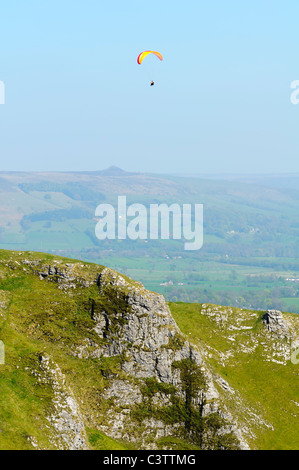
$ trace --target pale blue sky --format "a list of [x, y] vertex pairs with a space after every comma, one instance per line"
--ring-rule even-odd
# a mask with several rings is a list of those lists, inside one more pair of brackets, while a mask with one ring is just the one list
[[[299, 54], [298, 0], [232, 0], [198, 1], [153, 0], [149, 1], [51, 0], [11, 0], [0, 5], [0, 80], [5, 83], [5, 105], [0, 105], [0, 170], [96, 170], [115, 165], [129, 171], [192, 173], [262, 173], [299, 172], [299, 107], [290, 103], [291, 81], [299, 79]], [[149, 49], [159, 50], [164, 56], [163, 62], [151, 56], [140, 66], [135, 62], [140, 51]], [[151, 79], [155, 79], [155, 87], [148, 86]]]

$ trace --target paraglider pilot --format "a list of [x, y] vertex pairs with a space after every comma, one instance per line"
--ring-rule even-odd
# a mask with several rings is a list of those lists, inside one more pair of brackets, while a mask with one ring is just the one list
[[150, 86], [153, 86], [154, 85], [154, 81], [151, 81]]

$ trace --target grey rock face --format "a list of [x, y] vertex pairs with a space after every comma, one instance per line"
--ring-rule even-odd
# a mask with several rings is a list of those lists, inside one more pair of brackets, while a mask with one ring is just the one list
[[[54, 407], [52, 414], [48, 416], [48, 420], [55, 429], [56, 434], [53, 438], [53, 444], [59, 448], [70, 450], [83, 450], [88, 449], [87, 437], [85, 432], [84, 421], [79, 408], [78, 404], [70, 390], [66, 387], [65, 378], [57, 364], [52, 363], [49, 357], [45, 355], [40, 355], [40, 367], [38, 372], [35, 372], [38, 376], [40, 382], [50, 383], [52, 387], [54, 395], [53, 403]], [[61, 440], [63, 443], [61, 446]]]
[[[110, 269], [105, 268], [98, 278], [97, 284], [102, 297], [112, 288], [116, 296], [125, 301], [126, 308], [109, 314], [104, 310], [94, 314], [93, 318], [96, 322], [95, 331], [107, 341], [102, 350], [102, 354], [107, 357], [123, 354], [122, 371], [140, 381], [153, 377], [158, 383], [172, 385], [177, 391], [178, 396], [184, 397], [184, 386], [181, 371], [173, 365], [189, 359], [201, 370], [205, 380], [205, 385], [191, 400], [194, 407], [200, 409], [202, 417], [206, 417], [212, 413], [220, 413], [219, 395], [211, 374], [204, 364], [200, 351], [184, 338], [172, 316], [168, 306], [163, 296], [147, 291], [141, 283], [131, 283]], [[114, 397], [119, 406], [123, 408], [120, 414], [109, 413], [109, 425], [104, 427], [103, 431], [114, 437], [120, 438], [129, 435], [123, 423], [128, 419], [129, 410], [126, 406], [142, 402], [142, 395], [137, 385], [126, 384], [116, 379], [105, 393], [108, 398]], [[159, 426], [159, 436], [171, 436], [178, 424], [164, 426], [150, 418], [147, 422], [144, 440], [148, 434], [155, 434]], [[164, 406], [169, 405], [169, 398], [161, 393], [153, 397], [154, 403]], [[241, 433], [230, 421], [229, 429]], [[246, 443], [242, 442], [239, 448], [247, 448]]]
[[[105, 337], [111, 340], [104, 350], [104, 354], [108, 356], [117, 355], [126, 352], [127, 359], [123, 366], [124, 371], [133, 375], [138, 378], [157, 377], [162, 382], [177, 383], [178, 377], [172, 370], [172, 363], [189, 357], [193, 355], [200, 365], [201, 359], [199, 353], [195, 353], [191, 345], [184, 340], [172, 316], [163, 296], [146, 291], [142, 285], [130, 286], [123, 277], [106, 268], [102, 273], [98, 283], [101, 292], [103, 293], [108, 286], [116, 286], [125, 289], [126, 302], [129, 308], [127, 312], [118, 312], [113, 319], [108, 317], [105, 312], [97, 317], [100, 326], [99, 331], [105, 322], [106, 329]], [[122, 323], [116, 334], [112, 332], [111, 324], [121, 320]], [[181, 345], [176, 351], [171, 343], [180, 337]]]
[[277, 310], [268, 310], [263, 317], [263, 322], [267, 329], [271, 332], [276, 334], [280, 337], [288, 337], [289, 332], [286, 324], [284, 320], [281, 312]]

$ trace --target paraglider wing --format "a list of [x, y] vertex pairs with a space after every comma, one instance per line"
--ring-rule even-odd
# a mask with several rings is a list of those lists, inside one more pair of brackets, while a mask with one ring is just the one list
[[144, 51], [140, 53], [137, 59], [137, 63], [140, 65], [144, 59], [147, 55], [152, 54], [156, 55], [162, 62], [163, 59], [162, 54], [156, 51]]

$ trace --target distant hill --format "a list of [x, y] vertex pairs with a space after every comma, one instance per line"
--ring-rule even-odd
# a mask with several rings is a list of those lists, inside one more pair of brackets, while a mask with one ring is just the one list
[[104, 176], [117, 176], [122, 177], [129, 174], [129, 173], [125, 171], [118, 167], [114, 166], [111, 166], [105, 170], [98, 171], [97, 174]]

